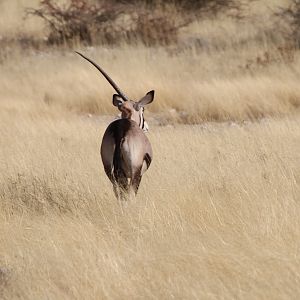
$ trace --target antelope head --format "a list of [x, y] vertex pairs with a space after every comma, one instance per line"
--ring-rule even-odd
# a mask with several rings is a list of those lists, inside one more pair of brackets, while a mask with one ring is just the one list
[[136, 122], [139, 126], [139, 127], [145, 131], [148, 131], [148, 125], [144, 119], [143, 112], [144, 114], [144, 107], [148, 104], [152, 102], [154, 98], [154, 90], [150, 91], [143, 97], [138, 101], [134, 101], [129, 99], [120, 89], [116, 84], [104, 70], [97, 64], [82, 54], [76, 51], [77, 55], [78, 54], [91, 63], [107, 80], [115, 90], [118, 94], [114, 94], [112, 99], [113, 105], [119, 109], [121, 113], [121, 118], [130, 119]]

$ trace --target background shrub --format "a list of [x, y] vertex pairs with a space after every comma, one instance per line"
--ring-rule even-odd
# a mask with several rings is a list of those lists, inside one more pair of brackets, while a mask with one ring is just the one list
[[179, 29], [189, 24], [197, 14], [202, 12], [214, 14], [227, 9], [237, 8], [233, 0], [222, 1], [218, 0], [187, 1], [181, 0], [168, 1], [150, 0], [99, 1], [91, 2], [87, 0], [71, 0], [65, 5], [59, 4], [53, 0], [41, 0], [38, 8], [28, 8], [27, 14], [42, 18], [49, 29], [47, 40], [49, 44], [68, 44], [76, 42], [80, 42], [87, 45], [98, 44], [116, 44], [124, 41], [129, 42], [140, 41], [146, 45], [160, 44], [165, 45], [176, 42]]

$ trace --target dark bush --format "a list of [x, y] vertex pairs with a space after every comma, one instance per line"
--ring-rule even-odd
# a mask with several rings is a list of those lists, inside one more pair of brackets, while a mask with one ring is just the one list
[[113, 6], [107, 3], [99, 5], [91, 4], [84, 0], [72, 0], [66, 5], [58, 5], [54, 0], [42, 0], [40, 2], [39, 9], [31, 8], [27, 10], [28, 14], [40, 17], [44, 20], [49, 29], [48, 42], [51, 44], [59, 44], [77, 41], [83, 42], [87, 44], [92, 44], [93, 40], [93, 36], [100, 27], [105, 38], [108, 23], [114, 21], [118, 16], [120, 12]]
[[127, 0], [119, 1], [99, 0], [92, 2], [89, 0], [70, 0], [66, 5], [59, 5], [55, 0], [41, 0], [38, 8], [31, 8], [27, 10], [28, 14], [42, 18], [49, 29], [48, 40], [48, 44], [70, 44], [78, 42], [89, 45], [94, 44], [115, 44], [124, 41], [129, 42], [140, 41], [147, 45], [159, 44], [166, 45], [177, 41], [178, 33], [180, 28], [190, 23], [195, 16], [195, 11], [203, 11], [215, 13], [226, 8], [234, 8], [234, 0], [206, 0], [194, 1], [174, 0], [170, 1], [150, 0]]
[[146, 5], [138, 6], [120, 2], [118, 3], [107, 1], [96, 2], [92, 4], [86, 0], [72, 0], [66, 5], [58, 5], [54, 0], [41, 0], [38, 9], [33, 8], [27, 9], [28, 14], [40, 17], [44, 20], [49, 29], [48, 44], [67, 44], [76, 42], [80, 42], [88, 45], [95, 44], [114, 44], [126, 40], [128, 41], [139, 40], [147, 45], [154, 44], [168, 44], [177, 40], [178, 29], [183, 25], [177, 20], [179, 17], [169, 14], [165, 6], [160, 6], [161, 9], [151, 9], [151, 14]]
[[[188, 11], [195, 10], [204, 10], [210, 13], [216, 13], [229, 8], [237, 7], [240, 5], [234, 0], [163, 0], [165, 1], [159, 0], [123, 0], [119, 1], [112, 1], [115, 3], [131, 4], [140, 5], [145, 5], [149, 7], [154, 7], [158, 4], [175, 4], [178, 8], [188, 10]], [[99, 3], [102, 0], [98, 0]]]
[[275, 14], [279, 19], [281, 21], [285, 21], [288, 26], [286, 27], [281, 27], [286, 29], [283, 30], [286, 37], [290, 40], [299, 48], [300, 46], [300, 0], [291, 0], [291, 4], [286, 8], [282, 8], [277, 12]]

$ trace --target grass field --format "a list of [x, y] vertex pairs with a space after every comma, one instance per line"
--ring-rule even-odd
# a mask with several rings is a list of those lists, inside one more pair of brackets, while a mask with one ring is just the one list
[[[0, 50], [0, 299], [298, 299], [300, 294], [300, 220], [300, 122], [299, 51], [286, 45], [281, 35], [273, 30], [271, 16], [262, 33], [262, 24], [252, 21], [269, 10], [258, 4], [253, 9], [257, 13], [240, 23], [227, 18], [197, 21], [181, 32], [182, 45], [168, 48], [123, 45], [119, 47], [100, 47], [68, 49], [44, 49], [37, 52], [17, 46]], [[125, 208], [118, 205], [101, 163], [99, 149], [104, 130], [117, 113], [111, 103], [113, 90], [92, 67], [75, 54], [73, 50], [80, 50], [100, 63], [128, 95], [135, 99], [152, 89], [156, 89], [156, 98], [145, 114], [150, 127], [149, 137], [154, 151], [153, 163], [143, 178], [137, 198], [130, 201]], [[1, 29], [2, 36], [20, 32], [18, 17], [25, 1], [3, 1], [4, 12], [14, 13], [15, 19]], [[206, 42], [200, 47], [185, 45], [186, 41], [198, 35]], [[22, 28], [29, 34], [44, 31], [40, 26], [26, 23]], [[283, 6], [287, 1], [276, 1]]]

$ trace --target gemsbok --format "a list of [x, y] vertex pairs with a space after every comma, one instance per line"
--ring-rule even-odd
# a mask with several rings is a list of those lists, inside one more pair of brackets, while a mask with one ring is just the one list
[[112, 99], [113, 105], [117, 107], [121, 112], [121, 118], [116, 120], [109, 124], [104, 134], [101, 145], [101, 156], [105, 172], [107, 176], [113, 185], [114, 192], [117, 198], [121, 200], [125, 199], [133, 192], [137, 194], [142, 176], [149, 167], [152, 160], [152, 147], [144, 131], [148, 131], [148, 126], [144, 119], [143, 115], [145, 106], [153, 101], [154, 97], [154, 90], [149, 92], [137, 102], [129, 99], [120, 89], [105, 71], [97, 64], [79, 52], [76, 52], [94, 66], [107, 80], [118, 94], [114, 94]]

